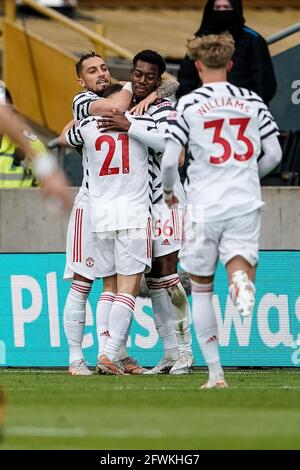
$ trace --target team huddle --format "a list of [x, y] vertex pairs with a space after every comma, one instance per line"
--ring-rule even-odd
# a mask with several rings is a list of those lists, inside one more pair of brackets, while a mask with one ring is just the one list
[[[81, 188], [75, 200], [68, 227], [65, 278], [73, 280], [64, 311], [64, 324], [69, 347], [69, 374], [74, 375], [91, 375], [82, 351], [87, 299], [95, 278], [103, 278], [103, 290], [97, 305], [96, 321], [98, 345], [97, 373], [118, 375], [129, 374], [186, 374], [192, 371], [193, 359], [190, 325], [191, 317], [196, 335], [209, 371], [209, 379], [201, 388], [227, 388], [219, 356], [217, 324], [212, 302], [214, 275], [219, 258], [227, 268], [230, 297], [243, 318], [252, 314], [255, 303], [254, 279], [259, 247], [261, 196], [259, 179], [276, 167], [281, 158], [277, 126], [267, 107], [255, 93], [229, 84], [226, 77], [234, 50], [234, 39], [227, 33], [194, 39], [188, 46], [190, 56], [194, 61], [203, 85], [179, 100], [175, 107], [168, 97], [174, 93], [174, 82], [161, 80], [166, 68], [164, 60], [157, 52], [146, 50], [134, 56], [131, 80], [123, 86], [111, 83], [109, 71], [103, 59], [94, 52], [83, 56], [76, 65], [78, 80], [84, 91], [75, 96], [73, 103], [73, 121], [66, 126], [59, 140], [66, 145], [81, 149], [84, 175]], [[144, 369], [127, 353], [126, 348], [135, 301], [144, 274], [153, 306], [155, 326], [164, 346], [164, 354], [160, 362], [151, 370]], [[182, 268], [190, 275], [192, 290], [192, 316], [186, 294], [177, 273], [178, 253]], [[183, 188], [180, 182], [178, 168], [185, 156], [189, 156], [187, 175]]]

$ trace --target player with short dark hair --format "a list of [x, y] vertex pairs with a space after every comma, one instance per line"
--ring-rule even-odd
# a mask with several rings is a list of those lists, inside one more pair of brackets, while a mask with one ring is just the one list
[[[180, 282], [177, 270], [178, 252], [181, 245], [181, 218], [182, 208], [176, 208], [169, 210], [164, 203], [162, 194], [160, 165], [162, 153], [165, 145], [159, 154], [150, 149], [149, 160], [149, 171], [151, 175], [151, 196], [153, 229], [154, 233], [152, 270], [146, 277], [154, 313], [154, 320], [158, 333], [164, 344], [164, 355], [161, 361], [148, 373], [157, 374], [165, 373], [178, 374], [190, 373], [193, 362], [189, 317], [189, 307], [186, 294]], [[161, 85], [161, 75], [165, 69], [165, 63], [163, 57], [155, 51], [145, 50], [137, 54], [133, 60], [134, 67], [131, 76], [133, 96], [132, 105], [137, 105], [145, 99], [152, 95], [155, 89]], [[167, 124], [167, 117], [174, 109], [169, 99], [156, 97], [154, 102], [149, 101], [148, 113], [141, 118], [148, 115], [154, 120], [158, 134], [157, 138], [164, 135]], [[104, 126], [105, 130], [112, 130], [127, 131], [129, 135], [144, 141], [146, 136], [141, 135], [137, 126], [119, 113], [103, 116], [106, 121]], [[185, 196], [177, 173], [176, 192], [183, 205]]]
[[[66, 254], [67, 258], [64, 279], [74, 278], [65, 306], [64, 313], [65, 330], [69, 346], [69, 374], [74, 375], [91, 375], [84, 358], [82, 347], [86, 310], [86, 302], [95, 277], [95, 265], [93, 243], [90, 226], [89, 185], [89, 178], [87, 166], [87, 156], [84, 149], [83, 154], [83, 160], [84, 173], [82, 185], [75, 201], [68, 227]], [[98, 115], [113, 109], [123, 111], [127, 108], [131, 99], [130, 91], [131, 85], [126, 87], [116, 94], [104, 99], [103, 94], [110, 85], [111, 80], [109, 71], [105, 62], [98, 54], [89, 53], [82, 56], [75, 67], [79, 75], [78, 82], [85, 91], [77, 94], [73, 101], [73, 114], [75, 122], [93, 115]], [[96, 319], [99, 351], [99, 357], [102, 351], [102, 345], [106, 339], [102, 329], [104, 319], [108, 317], [103, 310], [108, 311], [111, 305], [100, 297], [97, 307]], [[139, 372], [143, 369], [135, 364], [129, 364], [127, 359], [126, 371]], [[106, 290], [108, 294], [105, 300], [114, 298], [113, 285], [109, 286], [106, 280]], [[65, 129], [62, 134], [73, 124], [73, 121]], [[70, 135], [70, 142], [72, 145], [72, 135]], [[101, 315], [99, 310], [101, 304]]]
[[[85, 61], [85, 60], [96, 57], [97, 57], [101, 59], [103, 58], [100, 55], [93, 51], [91, 51], [81, 56], [77, 63], [75, 65], [76, 71], [78, 78], [81, 78], [82, 71], [83, 69], [83, 65]], [[105, 66], [106, 68], [106, 65]]]
[[[105, 343], [99, 338], [101, 347], [96, 370], [100, 374], [121, 375], [125, 373], [116, 362], [121, 344], [125, 341], [135, 303], [135, 298], [138, 293], [141, 276], [147, 266], [151, 267], [151, 226], [149, 192], [148, 155], [148, 145], [133, 138], [125, 132], [99, 132], [99, 122], [101, 116], [91, 116], [74, 124], [66, 136], [69, 145], [83, 145], [88, 161], [87, 168], [89, 175], [89, 198], [91, 229], [93, 237], [93, 246], [96, 278], [103, 278], [103, 292], [100, 297], [100, 319], [97, 325], [98, 330], [105, 322], [107, 316], [107, 324], [101, 332]], [[142, 123], [146, 129], [153, 125], [151, 119], [145, 118]], [[134, 121], [137, 117], [127, 116]], [[109, 87], [112, 93], [114, 87]]]
[[[89, 183], [89, 178], [87, 165], [88, 159], [84, 149], [82, 156], [83, 170], [83, 179], [81, 187], [75, 201], [68, 225], [66, 255], [66, 263], [64, 279], [72, 279], [72, 284], [66, 302], [64, 310], [64, 324], [69, 347], [69, 375], [92, 375], [84, 359], [82, 346], [86, 314], [86, 303], [95, 277], [95, 260], [92, 236], [90, 226]], [[78, 74], [78, 82], [85, 91], [78, 93], [73, 100], [73, 121], [67, 126], [64, 131], [72, 126], [73, 122], [89, 117], [92, 112], [98, 114], [104, 111], [110, 111], [115, 108], [124, 111], [128, 107], [133, 94], [125, 88], [117, 92], [118, 99], [116, 103], [113, 97], [102, 98], [102, 93], [110, 86], [111, 80], [110, 73], [104, 60], [97, 54], [92, 52], [82, 56], [76, 65], [76, 70]], [[72, 135], [69, 140], [72, 146]]]
[[107, 88], [103, 90], [102, 94], [102, 98], [107, 98], [116, 93], [122, 90], [123, 86], [119, 83], [112, 83], [114, 84], [110, 84]]
[[165, 61], [161, 55], [155, 51], [148, 49], [147, 50], [143, 50], [136, 54], [132, 61], [134, 66], [134, 68], [136, 68], [137, 62], [140, 61], [146, 62], [155, 65], [157, 65], [158, 69], [159, 77], [163, 75], [166, 70], [166, 65]]

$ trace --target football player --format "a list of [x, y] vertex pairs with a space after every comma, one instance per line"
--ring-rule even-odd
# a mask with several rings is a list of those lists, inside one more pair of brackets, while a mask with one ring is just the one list
[[[260, 179], [276, 167], [282, 158], [282, 154], [278, 139], [278, 128], [268, 108], [258, 95], [246, 89], [236, 87], [227, 82], [227, 73], [232, 67], [231, 59], [234, 49], [234, 41], [229, 32], [221, 35], [210, 35], [190, 41], [188, 49], [190, 57], [194, 60], [203, 86], [180, 99], [176, 108], [176, 113], [170, 116], [167, 132], [167, 145], [162, 164], [164, 197], [170, 207], [176, 204], [174, 185], [177, 175], [178, 160], [182, 149], [187, 143], [191, 154], [185, 185], [187, 196], [187, 210], [184, 233], [185, 239], [180, 254], [181, 265], [190, 275], [192, 286], [192, 313], [194, 326], [201, 349], [209, 370], [209, 378], [202, 388], [223, 388], [227, 386], [220, 362], [218, 347], [218, 329], [212, 301], [214, 276], [219, 258], [227, 268], [230, 298], [243, 317], [251, 315], [255, 305], [255, 292], [254, 279], [258, 256], [260, 228], [260, 211], [263, 204], [261, 197]], [[261, 149], [265, 153], [260, 160]]]

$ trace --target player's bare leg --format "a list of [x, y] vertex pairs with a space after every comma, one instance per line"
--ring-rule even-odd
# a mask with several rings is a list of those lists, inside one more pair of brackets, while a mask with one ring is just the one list
[[178, 251], [177, 251], [163, 257], [162, 263], [164, 272], [170, 272], [174, 273], [169, 277], [172, 285], [166, 288], [168, 296], [171, 317], [173, 319], [178, 346], [179, 356], [175, 363], [170, 371], [170, 375], [179, 375], [192, 372], [191, 371], [194, 360], [192, 352], [192, 341], [190, 327], [190, 309], [188, 299], [185, 291], [180, 281], [177, 270], [178, 258]]
[[246, 317], [252, 315], [255, 304], [255, 288], [254, 283], [256, 268], [251, 266], [246, 259], [241, 256], [236, 256], [228, 262], [226, 266], [228, 274], [229, 288], [231, 298], [238, 311], [242, 317]]
[[87, 366], [82, 349], [85, 322], [86, 318], [86, 305], [88, 296], [92, 287], [93, 281], [82, 276], [76, 273], [74, 273], [72, 284], [68, 295], [64, 309], [64, 326], [69, 348], [69, 369], [68, 371], [70, 375], [92, 375], [92, 373]]
[[212, 301], [214, 276], [199, 276], [191, 275], [192, 295], [192, 309], [193, 323], [197, 338], [204, 358], [208, 367], [209, 373], [209, 379], [201, 388], [207, 389], [212, 388], [226, 388], [227, 386], [224, 377], [224, 373], [220, 361], [218, 342], [218, 332], [217, 323]]
[[189, 306], [186, 294], [180, 282], [177, 271], [178, 251], [156, 258], [153, 264], [151, 272], [146, 279], [150, 294], [154, 313], [154, 319], [157, 331], [163, 342], [164, 346], [164, 356], [160, 363], [148, 372], [154, 374], [161, 373], [182, 374], [190, 372], [193, 361], [191, 342]]
[[104, 353], [99, 358], [97, 366], [97, 371], [102, 374], [108, 373], [116, 375], [122, 375], [124, 373], [115, 362], [117, 359], [120, 348], [126, 337], [130, 325], [131, 319], [135, 304], [135, 299], [139, 291], [140, 283], [142, 274], [137, 274], [125, 276], [123, 275], [117, 275], [117, 292], [109, 316], [109, 335], [106, 342]]
[[169, 300], [167, 291], [164, 284], [170, 281], [166, 279], [167, 275], [171, 275], [176, 273], [177, 269], [169, 271], [168, 260], [164, 260], [165, 256], [154, 259], [152, 266], [152, 271], [146, 276], [146, 280], [152, 304], [154, 316], [154, 321], [157, 332], [163, 343], [164, 351], [164, 355], [161, 361], [151, 370], [146, 373], [158, 374], [163, 373], [169, 373], [179, 355], [177, 338], [176, 337], [174, 325], [169, 309]]

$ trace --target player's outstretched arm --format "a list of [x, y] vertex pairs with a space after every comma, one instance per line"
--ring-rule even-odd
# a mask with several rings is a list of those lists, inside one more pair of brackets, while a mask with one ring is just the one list
[[59, 208], [63, 207], [67, 211], [71, 210], [73, 203], [73, 198], [67, 187], [68, 185], [68, 181], [63, 172], [58, 166], [57, 162], [53, 155], [49, 154], [44, 145], [38, 138], [29, 143], [33, 151], [33, 158], [32, 156], [34, 170], [38, 178], [41, 182], [42, 190], [46, 197], [50, 197], [56, 206]]
[[127, 82], [121, 91], [112, 95], [108, 98], [104, 98], [98, 99], [90, 103], [89, 112], [92, 115], [101, 115], [106, 112], [110, 112], [114, 109], [120, 112], [125, 112], [129, 107], [131, 103], [132, 99], [132, 87], [130, 82]]
[[72, 207], [72, 198], [66, 187], [67, 181], [64, 175], [58, 167], [54, 158], [48, 154], [44, 145], [32, 132], [28, 125], [6, 105], [0, 105], [0, 128], [2, 132], [6, 134], [21, 147], [27, 157], [33, 160], [34, 167], [36, 175], [42, 183], [43, 191], [47, 194], [59, 199], [60, 203], [68, 210]]
[[166, 146], [166, 140], [163, 135], [159, 133], [156, 129], [154, 130], [148, 130], [143, 126], [136, 122], [133, 122], [129, 128], [128, 135], [140, 141], [145, 144], [156, 152], [164, 153]]
[[29, 141], [23, 134], [23, 132], [27, 127], [26, 123], [15, 113], [12, 110], [9, 106], [4, 105], [0, 105], [0, 128], [2, 133], [7, 135], [22, 148], [25, 154], [30, 157], [34, 157], [34, 155]]
[[179, 87], [179, 82], [173, 80], [163, 80], [161, 85], [156, 90], [149, 94], [149, 96], [144, 99], [130, 110], [130, 113], [138, 116], [144, 114], [148, 109], [157, 99], [162, 98], [166, 98], [172, 96], [176, 92]]
[[35, 170], [38, 177], [42, 184], [42, 190], [45, 196], [50, 198], [58, 209], [62, 207], [67, 211], [71, 210], [73, 203], [73, 198], [71, 192], [67, 188], [68, 183], [66, 178], [62, 171], [58, 167], [53, 171], [46, 176], [41, 173], [38, 166], [35, 165]]
[[69, 129], [74, 125], [74, 120], [71, 120], [64, 128], [61, 133], [59, 137], [58, 136], [58, 141], [60, 145], [64, 146], [68, 146], [68, 143], [66, 139], [66, 134]]
[[280, 145], [276, 134], [262, 140], [262, 146], [264, 153], [262, 157], [258, 162], [259, 177], [262, 178], [271, 172], [275, 168], [278, 166], [282, 158], [282, 150]]
[[147, 130], [144, 126], [139, 123], [135, 121], [129, 121], [124, 114], [117, 111], [114, 109], [112, 113], [107, 113], [101, 117], [98, 121], [98, 126], [101, 132], [108, 132], [112, 131], [127, 132], [129, 136], [133, 137], [154, 150], [156, 152], [164, 152], [166, 144], [166, 140], [162, 134], [158, 133], [156, 129], [152, 130]]

